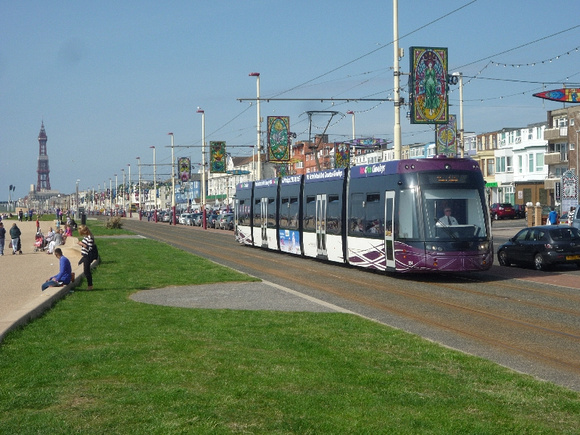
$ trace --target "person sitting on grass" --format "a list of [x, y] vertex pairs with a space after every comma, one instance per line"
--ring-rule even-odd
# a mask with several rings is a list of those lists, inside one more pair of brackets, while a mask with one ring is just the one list
[[56, 258], [59, 259], [59, 273], [56, 275], [50, 278], [44, 283], [42, 285], [42, 291], [46, 290], [48, 287], [55, 286], [61, 286], [69, 284], [71, 282], [72, 274], [72, 270], [70, 262], [63, 254], [61, 248], [56, 248], [54, 251]]

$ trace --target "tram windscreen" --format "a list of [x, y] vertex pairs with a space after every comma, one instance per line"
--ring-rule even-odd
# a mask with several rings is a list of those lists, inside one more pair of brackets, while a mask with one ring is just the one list
[[434, 189], [424, 188], [422, 192], [423, 198], [423, 214], [427, 240], [453, 240], [469, 238], [486, 238], [487, 234], [483, 204], [479, 192], [475, 189]]

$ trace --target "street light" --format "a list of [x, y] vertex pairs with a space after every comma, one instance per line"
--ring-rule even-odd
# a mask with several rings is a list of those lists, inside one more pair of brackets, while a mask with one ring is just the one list
[[149, 147], [153, 149], [153, 158], [154, 186], [154, 209], [156, 212], [157, 208], [157, 199], [156, 201], [157, 193], [156, 173], [156, 150], [155, 146], [151, 146]]
[[197, 113], [200, 113], [202, 117], [202, 179], [201, 194], [202, 222], [203, 228], [205, 229], [207, 228], [206, 217], [206, 187], [205, 164], [205, 112], [199, 106], [197, 109]]
[[460, 132], [461, 154], [461, 158], [465, 157], [464, 156], [464, 141], [463, 106], [463, 77], [462, 72], [455, 72], [451, 75], [459, 78], [459, 89], [460, 111], [460, 127], [459, 134]]
[[355, 115], [354, 111], [353, 111], [350, 110], [345, 113], [348, 114], [352, 115], [352, 138], [354, 142], [356, 136], [355, 135]]
[[260, 72], [253, 72], [248, 75], [251, 76], [256, 77], [257, 81], [257, 100], [256, 98], [257, 104], [257, 140], [256, 144], [257, 158], [257, 174], [258, 175], [254, 174], [254, 180], [256, 180], [256, 175], [258, 180], [262, 179], [261, 178], [261, 148], [260, 144], [261, 140], [261, 127], [260, 104]]
[[125, 203], [126, 189], [125, 170], [124, 168], [121, 169], [122, 173], [122, 181], [123, 191], [121, 204], [122, 206], [122, 215], [124, 214], [125, 210]]
[[141, 221], [142, 215], [142, 199], [141, 178], [141, 166], [140, 157], [137, 157], [138, 163], [138, 193], [139, 213], [139, 217]]
[[129, 196], [129, 217], [132, 217], [132, 193], [131, 174], [131, 165], [129, 164], [127, 164], [128, 168], [128, 176]]
[[117, 214], [118, 204], [118, 178], [117, 174], [114, 174], [116, 182], [115, 185], [115, 214]]
[[171, 219], [174, 226], [176, 223], [176, 217], [175, 194], [175, 176], [174, 172], [175, 168], [174, 153], [174, 136], [172, 132], [168, 133], [171, 138], [171, 168], [172, 190], [172, 195], [171, 193], [172, 199], [171, 203], [172, 211], [172, 217]]

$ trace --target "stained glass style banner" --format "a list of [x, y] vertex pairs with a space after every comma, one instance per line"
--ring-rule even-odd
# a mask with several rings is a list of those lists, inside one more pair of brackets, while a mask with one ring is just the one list
[[186, 157], [183, 157], [178, 159], [178, 167], [179, 177], [182, 182], [186, 182], [190, 180], [191, 176], [191, 164], [190, 159]]
[[288, 162], [290, 159], [290, 137], [289, 116], [267, 116], [268, 136], [268, 159], [270, 162], [277, 163]]
[[210, 141], [210, 173], [226, 173], [226, 143], [222, 141]]
[[421, 47], [410, 47], [411, 58], [410, 63], [410, 82], [411, 124], [446, 124], [448, 120], [448, 102], [447, 87], [448, 63], [447, 48]]
[[455, 115], [449, 115], [449, 123], [442, 125], [437, 125], [436, 130], [436, 153], [439, 155], [445, 155], [449, 157], [457, 157], [457, 121]]
[[350, 165], [350, 143], [335, 143], [335, 168], [348, 168]]

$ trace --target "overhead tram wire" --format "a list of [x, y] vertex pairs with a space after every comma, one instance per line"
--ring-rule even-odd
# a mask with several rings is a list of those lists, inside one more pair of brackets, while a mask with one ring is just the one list
[[487, 60], [491, 59], [493, 57], [499, 56], [519, 49], [536, 43], [553, 37], [561, 34], [575, 29], [580, 28], [580, 24], [578, 24], [569, 28], [537, 39], [503, 51], [498, 53], [493, 54], [472, 62], [454, 68], [452, 68], [456, 70], [460, 70], [468, 66]]
[[[339, 66], [302, 83], [291, 88], [274, 95], [270, 99], [277, 97], [302, 87], [306, 85], [339, 70], [383, 49], [388, 47], [394, 43], [394, 40], [384, 45], [383, 45], [373, 50]], [[426, 24], [416, 28], [416, 29], [398, 38], [399, 41], [411, 35], [432, 25], [437, 22], [454, 14], [478, 1], [479, 0], [473, 0], [459, 7], [440, 17]]]

